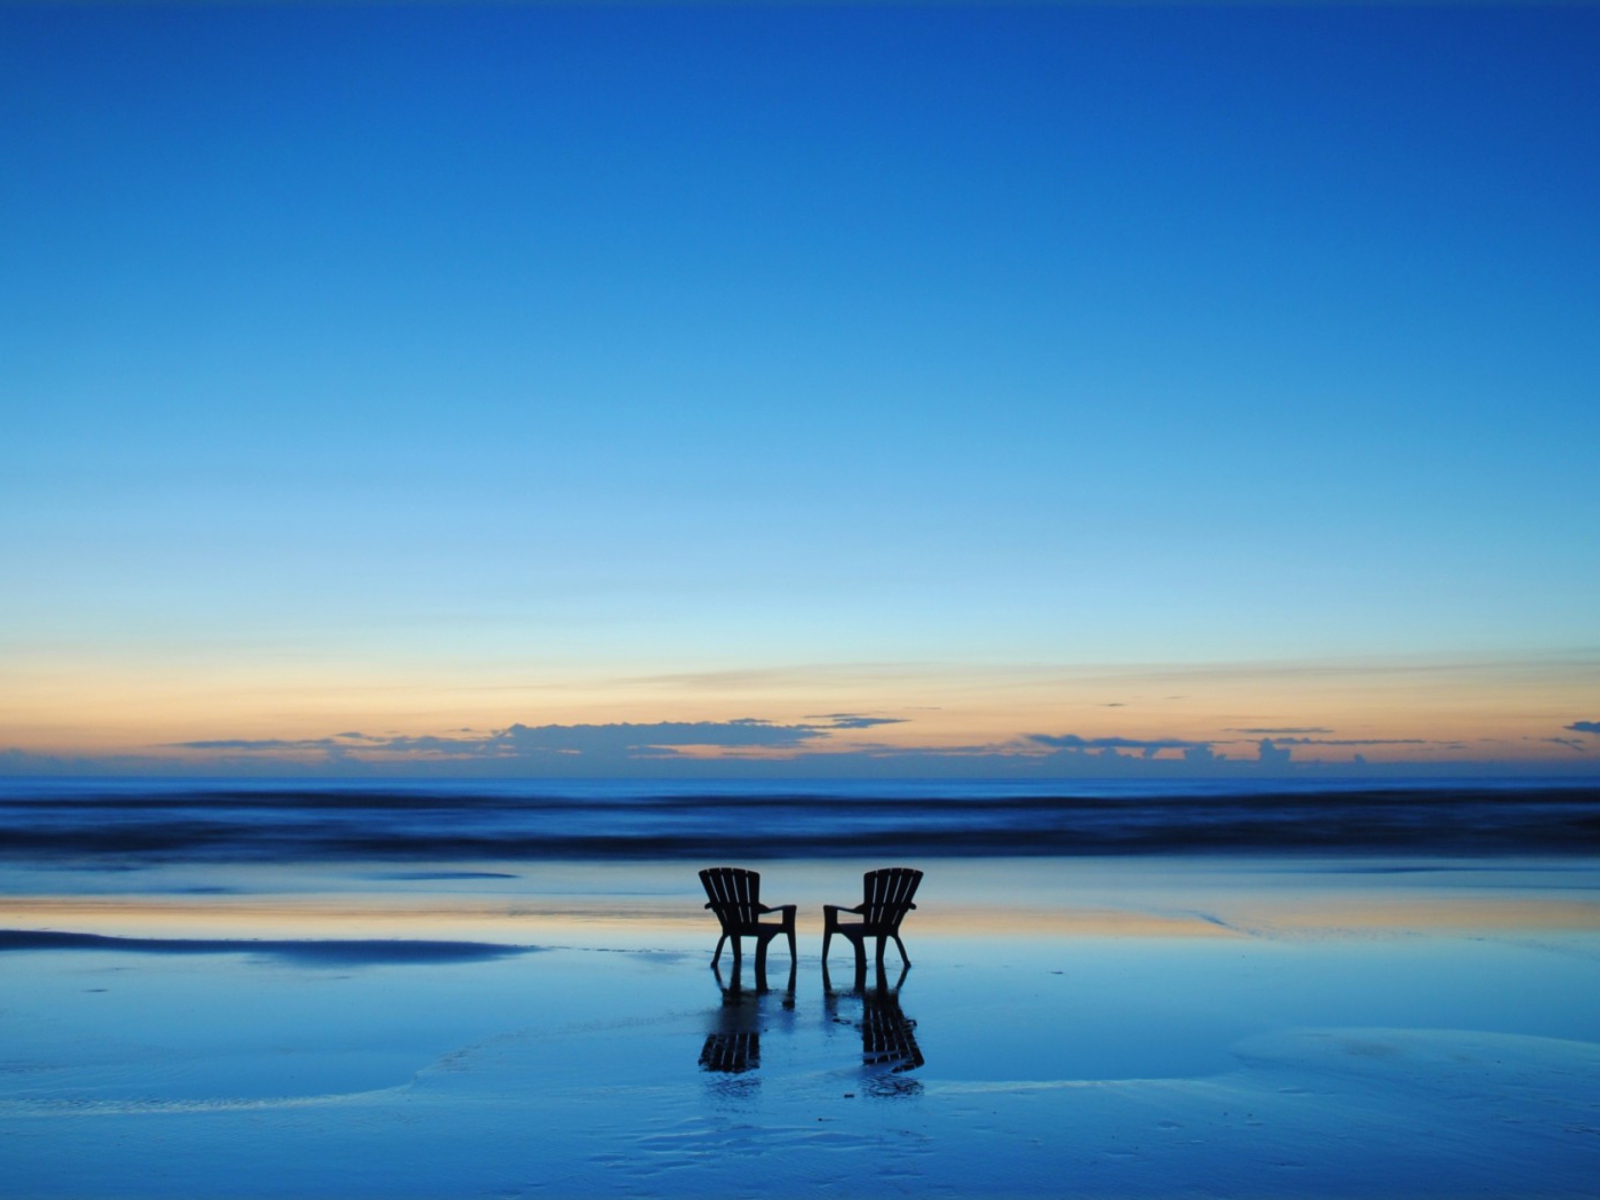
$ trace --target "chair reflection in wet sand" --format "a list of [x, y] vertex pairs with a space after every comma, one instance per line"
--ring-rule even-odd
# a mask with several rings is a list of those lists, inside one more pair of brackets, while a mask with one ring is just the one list
[[[699, 874], [708, 898], [707, 908], [712, 910], [720, 922], [722, 930], [713, 959], [713, 968], [719, 963], [724, 944], [731, 939], [733, 946], [733, 960], [736, 974], [742, 962], [741, 938], [752, 937], [757, 939], [756, 966], [757, 985], [765, 988], [765, 970], [768, 942], [779, 934], [786, 935], [791, 958], [791, 972], [796, 961], [795, 922], [797, 905], [768, 906], [760, 902], [760, 873], [739, 868], [718, 867], [701, 870]], [[774, 913], [779, 914], [779, 921], [761, 921], [761, 916]]]
[[[922, 871], [909, 868], [886, 868], [865, 873], [863, 880], [863, 902], [855, 907], [824, 905], [824, 935], [822, 955], [825, 968], [832, 936], [838, 934], [850, 940], [855, 948], [857, 987], [864, 986], [866, 961], [865, 940], [876, 937], [876, 960], [878, 971], [882, 972], [886, 941], [892, 937], [906, 968], [911, 964], [899, 935], [899, 928], [907, 912], [917, 906], [912, 902], [923, 875]], [[853, 922], [839, 920], [840, 913], [857, 914], [862, 920]]]
[[861, 1026], [863, 1064], [872, 1067], [886, 1067], [895, 1074], [913, 1070], [924, 1065], [925, 1060], [914, 1034], [916, 1021], [906, 1016], [901, 1008], [897, 989], [886, 989], [867, 993], [863, 997], [863, 1018]]
[[[699, 1057], [699, 1067], [705, 1071], [726, 1074], [743, 1074], [760, 1066], [762, 1027], [768, 1016], [764, 1008], [764, 999], [769, 990], [763, 984], [752, 990], [743, 989], [740, 965], [735, 965], [729, 982], [725, 984], [719, 966], [712, 964], [722, 996], [721, 1004], [714, 1014], [712, 1031], [706, 1035]], [[795, 970], [792, 964], [790, 974], [782, 994], [782, 1008], [788, 1016], [795, 1008]]]
[[[845, 993], [834, 992], [825, 962], [823, 968], [825, 1005], [829, 1018], [837, 1024], [856, 1024], [861, 1036], [862, 1063], [867, 1076], [864, 1085], [869, 1094], [881, 1096], [902, 1096], [920, 1092], [920, 1083], [903, 1075], [925, 1065], [926, 1061], [915, 1036], [916, 1021], [906, 1016], [901, 1007], [899, 993], [910, 966], [903, 964], [898, 980], [891, 987], [881, 962], [876, 968], [876, 988], [865, 988], [858, 979], [856, 987]], [[861, 1000], [860, 1022], [851, 1022], [838, 1014], [841, 995]]]

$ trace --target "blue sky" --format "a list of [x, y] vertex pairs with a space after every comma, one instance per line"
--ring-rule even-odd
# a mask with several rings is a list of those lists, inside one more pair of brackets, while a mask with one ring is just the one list
[[[1595, 445], [1600, 445], [1600, 13], [1581, 8], [973, 7], [180, 6], [0, 7], [0, 407], [0, 745], [33, 754], [141, 753], [188, 743], [654, 722], [804, 722], [839, 710], [894, 718], [899, 748], [1012, 746], [1031, 735], [1210, 741], [1232, 726], [1309, 725], [1502, 757], [1516, 739], [1564, 736], [1593, 764], [1600, 738], [1567, 726], [1600, 717]], [[1140, 713], [1090, 711], [1177, 688], [1136, 682], [1187, 672], [1257, 680]], [[1432, 703], [1456, 677], [1475, 699]]]

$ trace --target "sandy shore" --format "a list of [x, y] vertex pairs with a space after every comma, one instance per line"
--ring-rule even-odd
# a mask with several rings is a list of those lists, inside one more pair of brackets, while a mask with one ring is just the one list
[[8, 871], [0, 885], [0, 1009], [0, 1147], [7, 1196], [905, 1194], [1000, 1195], [1594, 1196], [1600, 1149], [1600, 867], [1584, 862], [1165, 860], [939, 862], [905, 931], [916, 966], [855, 991], [840, 947], [829, 989], [817, 962], [820, 902], [849, 900], [861, 863], [766, 863], [769, 898], [801, 903], [801, 955], [790, 991], [785, 953], [775, 949], [769, 989], [706, 969], [715, 936], [689, 864], [484, 864], [472, 870], [176, 868], [134, 872]]

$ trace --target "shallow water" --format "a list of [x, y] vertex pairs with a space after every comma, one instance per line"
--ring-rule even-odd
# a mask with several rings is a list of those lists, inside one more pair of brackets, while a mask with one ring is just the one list
[[957, 1195], [1593, 1195], [1600, 1157], [1600, 869], [1588, 860], [1165, 858], [942, 860], [932, 865], [904, 933], [916, 965], [854, 988], [845, 947], [835, 944], [830, 990], [819, 965], [819, 905], [859, 891], [859, 865], [824, 861], [768, 862], [762, 867], [768, 900], [800, 903], [802, 936], [792, 992], [786, 952], [776, 944], [764, 992], [751, 972], [708, 971], [715, 926], [701, 908], [692, 865], [674, 862], [371, 864], [168, 864], [121, 871], [35, 862], [0, 873], [0, 927], [34, 933], [0, 940], [0, 1143], [8, 1195], [595, 1195], [947, 1193]]

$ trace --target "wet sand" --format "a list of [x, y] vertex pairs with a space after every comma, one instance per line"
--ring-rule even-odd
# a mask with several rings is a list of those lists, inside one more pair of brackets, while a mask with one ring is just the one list
[[12, 867], [1, 876], [0, 1009], [0, 1148], [7, 1196], [301, 1195], [452, 1196], [908, 1194], [1150, 1196], [1586, 1196], [1600, 1173], [1600, 867], [1590, 861], [1171, 859], [949, 860], [934, 863], [904, 934], [916, 965], [854, 988], [847, 947], [835, 943], [829, 988], [820, 969], [820, 903], [851, 901], [862, 863], [762, 863], [768, 901], [801, 904], [800, 956], [791, 991], [786, 951], [775, 944], [765, 990], [750, 973], [707, 969], [715, 934], [690, 863], [490, 863], [382, 870], [328, 866], [154, 866], [131, 872]]

